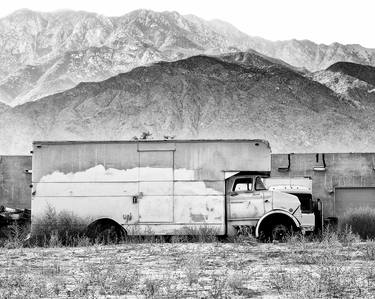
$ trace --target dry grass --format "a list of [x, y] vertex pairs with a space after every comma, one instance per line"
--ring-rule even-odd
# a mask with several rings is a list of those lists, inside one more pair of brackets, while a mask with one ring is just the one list
[[163, 238], [151, 235], [145, 239], [139, 235], [126, 239], [123, 244], [115, 245], [90, 244], [84, 233], [84, 222], [70, 214], [54, 214], [52, 210], [39, 224], [34, 243], [29, 242], [25, 248], [24, 231], [15, 226], [0, 251], [0, 298], [59, 298], [137, 297], [148, 298], [249, 298], [268, 296], [273, 297], [306, 298], [372, 298], [375, 290], [375, 242], [371, 240], [362, 243], [359, 236], [347, 225], [338, 232], [327, 229], [317, 238], [307, 238], [301, 235], [291, 235], [285, 244], [261, 244], [248, 234], [221, 242], [216, 238], [216, 232], [205, 227], [197, 229], [188, 229], [182, 233], [193, 235], [173, 237], [170, 243], [166, 243]]
[[342, 231], [350, 227], [353, 232], [357, 234], [363, 239], [375, 239], [375, 209], [370, 208], [366, 207], [361, 207], [349, 211], [341, 218], [339, 222], [340, 230]]
[[269, 281], [271, 287], [278, 291], [279, 295], [291, 298], [373, 298], [373, 293], [375, 289], [375, 265], [371, 262], [374, 257], [375, 251], [375, 246], [372, 242], [360, 243], [360, 238], [349, 229], [338, 233], [328, 230], [324, 231], [321, 237], [312, 242], [300, 236], [291, 239], [287, 245], [289, 250], [283, 257], [282, 261], [278, 268], [271, 271]]
[[332, 232], [325, 232], [321, 238], [312, 242], [302, 236], [292, 236], [285, 244], [223, 243], [218, 242], [208, 243], [131, 243], [105, 246], [98, 244], [85, 247], [45, 248], [0, 248], [0, 262], [3, 266], [0, 270], [0, 298], [35, 298], [39, 297], [84, 298], [112, 297], [175, 298], [250, 298], [267, 296], [274, 297], [305, 298], [371, 298], [375, 288], [375, 244], [372, 240], [365, 243], [343, 240], [339, 235]]

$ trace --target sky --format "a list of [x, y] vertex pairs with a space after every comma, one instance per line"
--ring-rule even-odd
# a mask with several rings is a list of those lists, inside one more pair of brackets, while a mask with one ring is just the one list
[[214, 19], [219, 19], [229, 22], [242, 31], [252, 36], [259, 36], [271, 40], [302, 39], [308, 39], [317, 43], [329, 44], [335, 42], [346, 44], [360, 44], [366, 47], [375, 48], [375, 35], [373, 31], [375, 24], [375, 0], [234, 0], [226, 1], [218, 0], [214, 1], [210, 0], [131, 0], [91, 0], [87, 1], [75, 0], [58, 1], [54, 0], [13, 0], [9, 1], [3, 0], [0, 4], [0, 17], [4, 17], [16, 10], [23, 8], [45, 12], [66, 9], [90, 11], [109, 16], [119, 16], [136, 9], [149, 9], [157, 11], [176, 11], [182, 14], [193, 14], [207, 20]]

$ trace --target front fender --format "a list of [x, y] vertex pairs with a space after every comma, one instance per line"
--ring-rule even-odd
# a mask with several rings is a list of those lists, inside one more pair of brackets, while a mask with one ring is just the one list
[[268, 217], [272, 215], [278, 214], [282, 214], [287, 216], [293, 221], [297, 228], [300, 228], [301, 225], [297, 218], [293, 215], [291, 214], [287, 211], [280, 209], [276, 209], [267, 213], [261, 217], [258, 221], [256, 225], [255, 231], [255, 235], [258, 239], [259, 235], [259, 228], [263, 221]]

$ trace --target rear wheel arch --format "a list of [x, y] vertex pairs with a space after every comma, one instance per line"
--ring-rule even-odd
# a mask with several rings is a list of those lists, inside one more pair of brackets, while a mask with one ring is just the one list
[[88, 237], [92, 240], [98, 240], [106, 242], [117, 242], [126, 237], [127, 233], [124, 227], [114, 220], [110, 218], [99, 218], [89, 224], [87, 228], [87, 233]]
[[255, 230], [255, 235], [257, 238], [260, 237], [262, 232], [267, 232], [271, 233], [273, 227], [279, 225], [285, 225], [285, 226], [290, 228], [290, 227], [294, 230], [298, 230], [301, 226], [299, 222], [296, 217], [285, 211], [281, 210], [274, 210], [262, 216], [258, 221]]

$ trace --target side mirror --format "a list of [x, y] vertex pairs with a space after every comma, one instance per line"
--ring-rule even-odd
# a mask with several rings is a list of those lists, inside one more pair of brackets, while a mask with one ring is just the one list
[[233, 191], [231, 191], [230, 194], [230, 196], [236, 196], [239, 194], [237, 192]]

